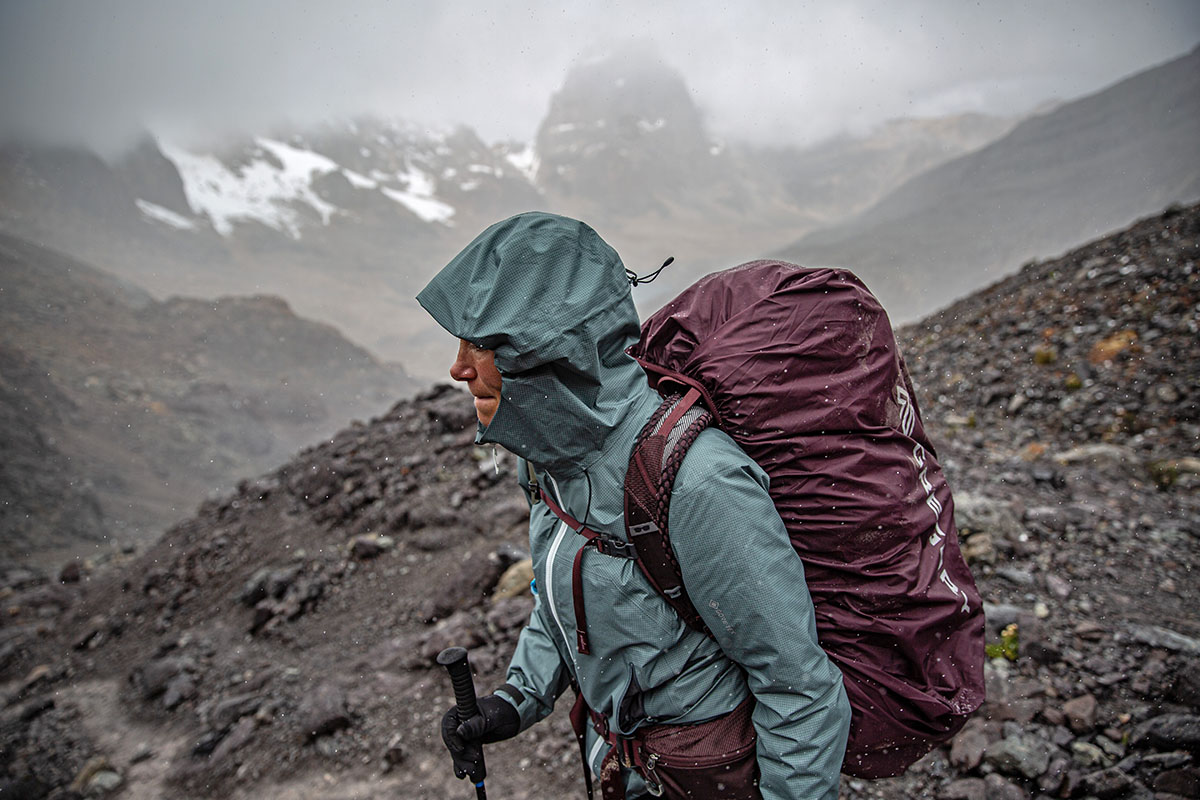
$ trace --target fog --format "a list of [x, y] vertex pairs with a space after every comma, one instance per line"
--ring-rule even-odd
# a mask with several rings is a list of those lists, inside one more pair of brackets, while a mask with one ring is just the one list
[[47, 143], [86, 143], [102, 151], [116, 151], [148, 127], [176, 138], [202, 140], [277, 124], [307, 124], [334, 117], [376, 113], [431, 124], [469, 123], [486, 139], [529, 139], [571, 64], [634, 39], [650, 41], [665, 62], [683, 73], [715, 135], [760, 142], [803, 144], [846, 130], [862, 130], [888, 118], [977, 110], [1005, 113], [1023, 111], [1049, 99], [1074, 97], [1181, 54], [1200, 40], [1200, 4], [1190, 0], [1163, 2], [875, 2], [640, 2], [491, 3], [368, 0], [354, 3], [278, 0], [165, 3], [148, 0], [91, 2], [3, 0], [0, 11], [0, 139], [25, 138]]

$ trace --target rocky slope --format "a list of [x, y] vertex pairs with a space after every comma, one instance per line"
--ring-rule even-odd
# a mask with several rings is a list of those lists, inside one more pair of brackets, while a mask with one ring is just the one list
[[[531, 602], [519, 561], [526, 505], [513, 481], [511, 456], [473, 446], [472, 408], [465, 394], [442, 386], [352, 428], [202, 508], [145, 554], [91, 570], [72, 564], [48, 578], [24, 570], [6, 573], [0, 645], [4, 706], [0, 720], [0, 790], [17, 796], [65, 798], [85, 793], [126, 797], [434, 798], [469, 795], [470, 787], [453, 779], [435, 725], [451, 698], [449, 682], [431, 659], [447, 643], [470, 646], [480, 689], [496, 685]], [[1200, 206], [1170, 211], [1058, 259], [1038, 263], [900, 334], [926, 420], [955, 493], [958, 528], [987, 606], [990, 642], [1003, 646], [987, 664], [988, 704], [950, 745], [937, 749], [898, 779], [843, 782], [842, 798], [936, 798], [940, 800], [1195, 797], [1200, 779], [1200, 634], [1193, 572], [1200, 563], [1200, 477], [1197, 450], [1200, 301]], [[488, 750], [492, 794], [517, 798], [583, 796], [575, 746], [561, 708], [546, 723]]]
[[0, 558], [25, 560], [50, 547], [146, 543], [187, 514], [209, 493], [228, 491], [238, 480], [289, 458], [301, 445], [339, 430], [349, 418], [373, 415], [416, 387], [400, 367], [383, 365], [329, 327], [296, 317], [281, 299], [263, 296], [209, 300], [172, 298], [162, 302], [87, 265], [16, 238], [0, 235], [0, 435], [6, 455], [0, 467]]

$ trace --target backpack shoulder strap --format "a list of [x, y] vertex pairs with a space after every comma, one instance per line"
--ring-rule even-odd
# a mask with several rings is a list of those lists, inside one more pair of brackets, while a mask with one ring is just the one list
[[688, 626], [711, 635], [686, 593], [679, 564], [671, 547], [668, 520], [672, 489], [681, 464], [690, 446], [712, 420], [712, 414], [697, 403], [701, 393], [693, 388], [682, 396], [674, 395], [664, 400], [639, 435], [632, 451], [624, 487], [625, 524], [628, 537], [635, 545], [637, 563], [651, 584], [676, 611]]

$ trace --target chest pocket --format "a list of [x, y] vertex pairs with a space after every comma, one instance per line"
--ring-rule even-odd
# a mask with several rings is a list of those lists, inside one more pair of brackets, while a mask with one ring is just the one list
[[688, 630], [678, 615], [655, 591], [632, 559], [609, 556], [589, 548], [585, 548], [581, 572], [583, 601], [594, 632], [590, 635], [604, 637], [604, 649], [609, 650], [620, 648], [645, 648], [654, 653], [659, 653], [680, 640]]
[[554, 516], [545, 506], [535, 506], [535, 515], [540, 507], [545, 514], [538, 521], [531, 542], [542, 595], [571, 654], [592, 655], [594, 641], [605, 657], [620, 657], [618, 661], [651, 659], [687, 634], [681, 619], [652, 588], [632, 559], [605, 553]]
[[[621, 538], [589, 529], [563, 510], [532, 469], [528, 469], [527, 491], [536, 495], [543, 512], [543, 523], [558, 521], [548, 549], [546, 561], [547, 585], [552, 586], [570, 558], [569, 591], [556, 593], [550, 600], [553, 614], [567, 643], [583, 656], [593, 654], [587, 612], [596, 616], [606, 656], [613, 656], [626, 648], [646, 648], [658, 654], [685, 635], [685, 625], [679, 616], [656, 592], [635, 563], [633, 546]], [[563, 623], [567, 618], [574, 621], [574, 642]]]
[[[571, 566], [571, 601], [576, 630], [575, 647], [581, 655], [590, 655], [592, 651], [587, 616], [589, 607], [598, 609], [604, 616], [606, 630], [635, 633], [657, 627], [665, 635], [664, 622], [671, 621], [666, 627], [673, 633], [682, 621], [654, 592], [635, 564], [636, 555], [633, 544], [610, 534], [594, 531], [577, 522], [543, 491], [540, 498], [563, 524], [561, 532], [573, 535], [575, 549]], [[600, 594], [600, 603], [595, 597], [585, 600], [589, 586], [593, 595]], [[561, 538], [556, 534], [556, 545]], [[635, 619], [628, 619], [632, 612]]]

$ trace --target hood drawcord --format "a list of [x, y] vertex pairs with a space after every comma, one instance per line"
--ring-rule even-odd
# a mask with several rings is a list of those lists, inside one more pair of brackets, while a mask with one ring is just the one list
[[654, 281], [662, 271], [674, 261], [674, 257], [671, 256], [655, 271], [644, 276], [637, 276], [635, 272], [626, 268], [625, 273], [632, 287], [635, 287], [642, 283], [650, 283]]

